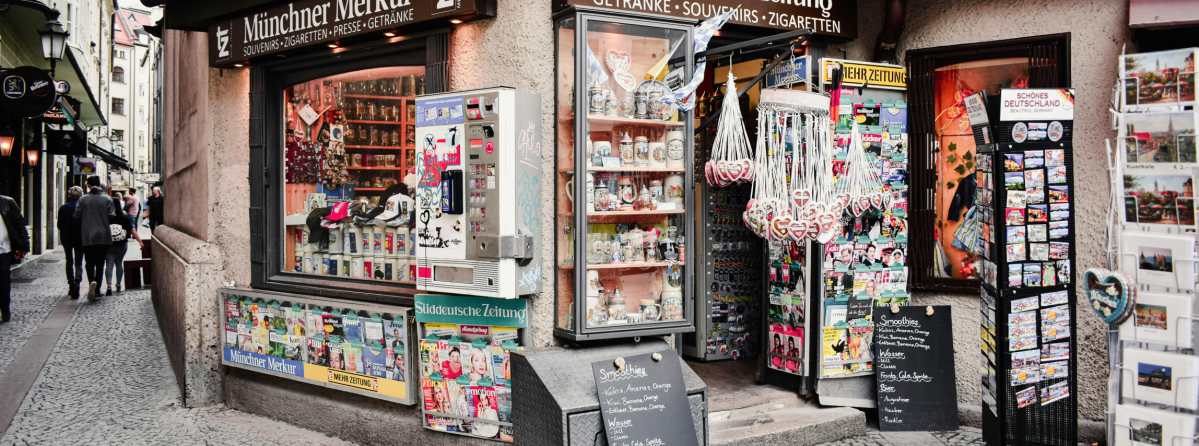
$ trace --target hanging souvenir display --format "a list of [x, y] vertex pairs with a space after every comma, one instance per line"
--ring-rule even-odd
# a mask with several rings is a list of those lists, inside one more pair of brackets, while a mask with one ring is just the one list
[[756, 166], [750, 158], [750, 143], [742, 122], [735, 80], [730, 65], [730, 70], [726, 84], [726, 93], [715, 139], [713, 142], [710, 160], [705, 165], [705, 175], [709, 185], [722, 187], [754, 181]]

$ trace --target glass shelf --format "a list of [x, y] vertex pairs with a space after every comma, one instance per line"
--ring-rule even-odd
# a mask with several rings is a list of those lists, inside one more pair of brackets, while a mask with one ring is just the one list
[[[557, 48], [557, 128], [556, 223], [558, 236], [555, 335], [574, 340], [598, 339], [687, 332], [694, 330], [689, 246], [694, 227], [690, 206], [694, 179], [692, 144], [694, 122], [690, 113], [656, 105], [656, 98], [685, 83], [692, 74], [690, 24], [569, 10], [556, 18]], [[603, 66], [604, 76], [588, 71], [586, 54], [593, 53]], [[661, 67], [665, 82], [643, 81], [653, 67]], [[583, 44], [591, 51], [574, 51]]]

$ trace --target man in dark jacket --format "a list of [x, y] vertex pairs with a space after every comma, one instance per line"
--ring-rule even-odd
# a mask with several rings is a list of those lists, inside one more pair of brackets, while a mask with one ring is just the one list
[[107, 195], [97, 176], [92, 176], [87, 179], [87, 184], [91, 190], [78, 200], [74, 214], [74, 219], [80, 223], [81, 243], [83, 245], [86, 264], [86, 272], [89, 282], [89, 290], [87, 296], [90, 301], [95, 301], [98, 297], [96, 291], [103, 278], [105, 260], [109, 248], [112, 243], [112, 234], [109, 224], [110, 218], [116, 215], [112, 199]]
[[152, 190], [152, 194], [147, 201], [147, 205], [149, 224], [152, 234], [156, 227], [162, 224], [164, 219], [163, 206], [164, 198], [159, 187], [154, 187]]
[[28, 233], [25, 227], [25, 220], [15, 201], [9, 197], [0, 195], [0, 245], [0, 323], [7, 322], [11, 319], [10, 307], [11, 293], [11, 266], [13, 262], [21, 259], [29, 249], [30, 245]]
[[84, 254], [79, 221], [73, 219], [78, 200], [83, 194], [83, 188], [74, 185], [68, 190], [67, 197], [68, 201], [59, 208], [56, 226], [60, 233], [60, 239], [66, 258], [66, 275], [69, 286], [69, 295], [71, 299], [79, 299], [79, 285], [83, 278], [83, 266]]

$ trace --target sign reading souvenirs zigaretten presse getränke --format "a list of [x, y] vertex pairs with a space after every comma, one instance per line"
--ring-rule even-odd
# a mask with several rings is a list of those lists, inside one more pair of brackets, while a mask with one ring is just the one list
[[327, 43], [372, 32], [381, 32], [437, 20], [444, 20], [447, 25], [451, 19], [467, 20], [493, 15], [493, 0], [303, 0], [252, 13], [226, 21], [217, 22], [209, 27], [209, 64], [214, 67], [229, 66], [256, 57], [308, 46]]
[[735, 11], [729, 19], [729, 24], [788, 30], [811, 29], [815, 34], [853, 39], [857, 38], [857, 5], [855, 1], [839, 0], [709, 0], [700, 1], [665, 0], [555, 0], [557, 9], [569, 6], [583, 6], [632, 12], [665, 15], [702, 20], [717, 16], [729, 10]]

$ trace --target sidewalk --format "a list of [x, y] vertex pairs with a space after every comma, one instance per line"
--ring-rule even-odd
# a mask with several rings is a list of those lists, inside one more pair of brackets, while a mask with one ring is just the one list
[[[53, 251], [14, 272], [12, 322], [0, 325], [0, 433], [0, 445], [130, 444], [256, 444], [325, 445], [346, 443], [319, 433], [222, 407], [191, 409], [183, 407], [155, 317], [148, 288], [122, 292], [93, 303], [67, 299], [63, 252]], [[135, 259], [141, 256], [134, 243], [129, 250]]]

